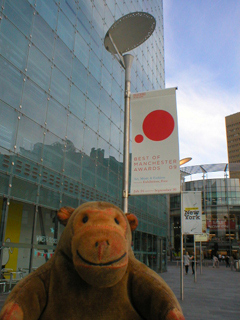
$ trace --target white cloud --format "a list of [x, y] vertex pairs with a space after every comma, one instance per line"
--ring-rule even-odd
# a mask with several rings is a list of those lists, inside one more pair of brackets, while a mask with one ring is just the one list
[[239, 111], [239, 94], [234, 96], [215, 85], [215, 75], [199, 67], [193, 66], [187, 70], [174, 76], [175, 80], [173, 78], [167, 81], [166, 87], [178, 87], [177, 96], [178, 121], [180, 145], [180, 159], [189, 156], [193, 158], [191, 165], [200, 164], [227, 162], [227, 150], [225, 124], [225, 116]]

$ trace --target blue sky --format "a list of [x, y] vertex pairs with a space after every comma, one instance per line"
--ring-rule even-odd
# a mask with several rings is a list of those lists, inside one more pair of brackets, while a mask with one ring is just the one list
[[240, 0], [163, 0], [164, 8], [164, 33], [165, 55], [165, 70], [166, 88], [177, 87], [177, 101], [178, 123], [180, 150], [180, 158], [192, 157], [192, 161], [188, 165], [228, 162], [227, 151], [225, 121], [226, 116], [240, 111]]

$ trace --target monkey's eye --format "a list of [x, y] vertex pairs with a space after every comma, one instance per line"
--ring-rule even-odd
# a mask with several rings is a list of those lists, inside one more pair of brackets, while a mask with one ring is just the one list
[[119, 221], [116, 217], [114, 220], [115, 220], [116, 224], [120, 225], [119, 224]]
[[86, 223], [88, 220], [88, 216], [84, 216], [82, 220], [83, 223]]

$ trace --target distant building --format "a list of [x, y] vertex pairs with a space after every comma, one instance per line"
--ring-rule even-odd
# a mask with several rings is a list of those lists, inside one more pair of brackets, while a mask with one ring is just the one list
[[240, 112], [233, 114], [226, 117], [225, 116], [226, 128], [227, 143], [228, 153], [228, 159], [230, 171], [230, 178], [236, 178], [240, 179], [240, 171], [235, 171], [234, 165], [232, 164], [236, 163], [240, 163]]
[[[221, 253], [225, 255], [228, 254], [232, 254], [235, 258], [239, 258], [240, 248], [240, 185], [238, 179], [228, 178], [226, 174], [227, 166], [226, 162], [221, 164], [210, 164], [204, 165], [183, 167], [181, 168], [182, 174], [190, 175], [202, 173], [203, 175], [203, 179], [184, 182], [184, 191], [202, 191], [202, 211], [204, 219], [202, 220], [206, 221], [206, 229], [209, 236], [208, 241], [202, 243], [202, 248], [204, 256], [208, 258], [211, 258], [213, 254]], [[175, 252], [179, 252], [180, 248], [181, 222], [181, 202], [180, 195], [170, 195], [170, 234], [169, 238], [172, 248]], [[193, 251], [193, 236], [187, 235], [185, 238], [185, 245], [188, 251]], [[225, 173], [225, 178], [209, 179], [207, 177], [207, 173], [220, 172], [221, 171]]]

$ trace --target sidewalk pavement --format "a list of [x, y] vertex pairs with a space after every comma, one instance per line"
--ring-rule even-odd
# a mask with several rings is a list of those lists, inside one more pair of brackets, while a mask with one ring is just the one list
[[240, 320], [240, 272], [236, 272], [236, 269], [231, 270], [231, 268], [226, 268], [225, 263], [220, 264], [219, 268], [213, 268], [211, 261], [208, 266], [202, 266], [202, 274], [200, 274], [200, 267], [197, 268], [197, 278], [195, 283], [194, 280], [194, 276], [190, 266], [188, 275], [186, 275], [184, 271], [183, 300], [181, 300], [180, 289], [180, 264], [173, 263], [169, 262], [168, 267], [168, 272], [160, 274], [160, 275], [172, 289], [179, 301], [182, 308], [186, 320]]
[[[180, 268], [179, 264], [168, 262], [168, 271], [159, 275], [164, 279], [174, 292], [180, 303], [186, 320], [240, 320], [240, 272], [233, 271], [229, 268], [226, 268], [224, 263], [220, 264], [219, 268], [212, 268], [211, 262], [208, 267], [206, 266], [202, 266], [202, 274], [200, 274], [200, 267], [197, 268], [197, 281], [194, 283], [194, 276], [192, 273], [191, 268], [189, 268], [189, 274], [184, 276], [184, 283], [183, 300], [180, 299]], [[0, 294], [0, 311], [7, 296], [6, 294]]]

